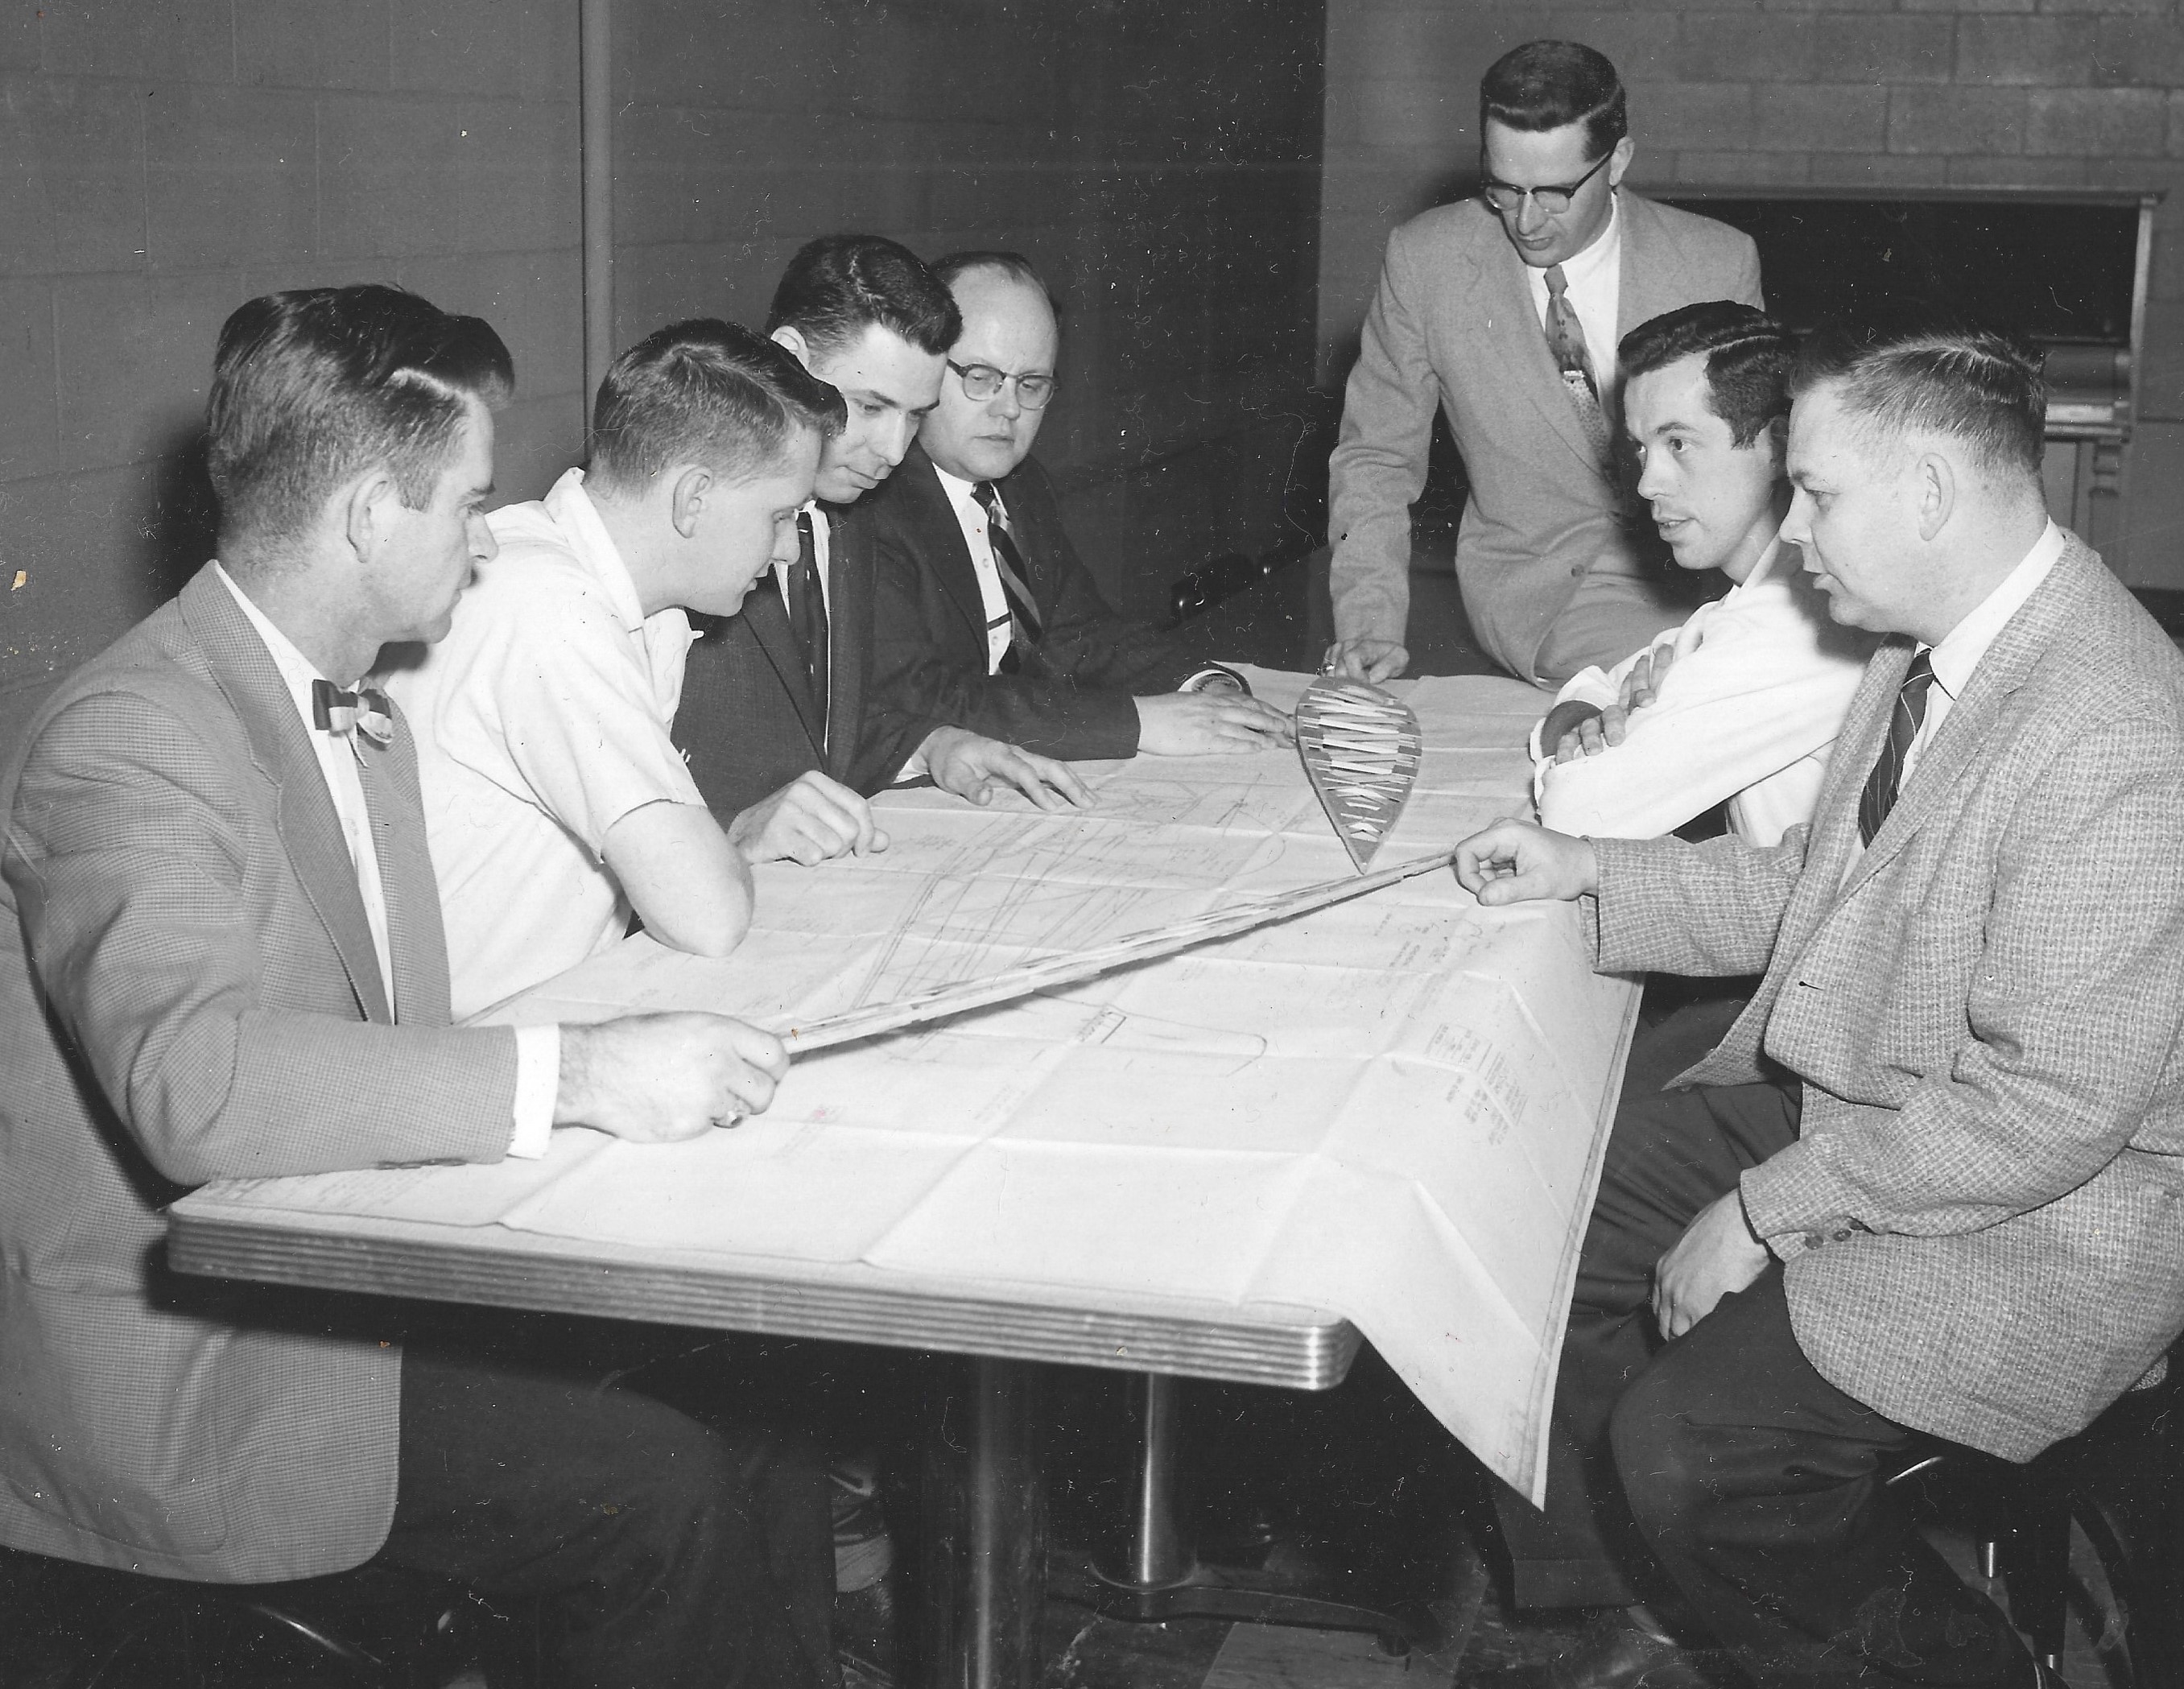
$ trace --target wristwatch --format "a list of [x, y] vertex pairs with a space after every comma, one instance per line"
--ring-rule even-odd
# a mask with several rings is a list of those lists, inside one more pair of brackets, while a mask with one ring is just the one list
[[1236, 671], [1221, 664], [1211, 664], [1193, 672], [1176, 688], [1182, 693], [1228, 693], [1250, 696], [1251, 689], [1245, 677]]

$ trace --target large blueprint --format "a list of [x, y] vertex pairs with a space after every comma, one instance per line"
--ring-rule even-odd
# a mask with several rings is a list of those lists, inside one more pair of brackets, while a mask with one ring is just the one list
[[[1446, 1426], [1516, 1488], [1542, 1493], [1545, 1420], [1568, 1290], [1635, 1003], [1629, 984], [1591, 974], [1574, 906], [1483, 911], [1443, 868], [1358, 899], [1054, 992], [800, 1057], [766, 1115], [682, 1146], [638, 1147], [566, 1132], [543, 1167], [448, 1182], [437, 1207], [405, 1173], [347, 1175], [328, 1181], [327, 1201], [604, 1243], [861, 1264], [981, 1292], [1162, 1295], [1331, 1309], [1355, 1322]], [[701, 961], [636, 939], [497, 1012], [505, 1021], [590, 1019], [635, 1008], [707, 1007], [777, 1028], [980, 976], [1352, 872], [1291, 751], [1087, 766], [1100, 800], [1089, 817], [1047, 817], [1012, 800], [983, 811], [930, 791], [888, 800], [889, 850], [855, 861], [760, 871], [758, 925], [733, 956]], [[1541, 695], [1512, 682], [1427, 679], [1406, 688], [1427, 746], [1419, 785], [1376, 867], [1441, 850], [1494, 816], [1524, 806], [1524, 737]], [[1302, 681], [1259, 674], [1261, 693], [1287, 705]]]

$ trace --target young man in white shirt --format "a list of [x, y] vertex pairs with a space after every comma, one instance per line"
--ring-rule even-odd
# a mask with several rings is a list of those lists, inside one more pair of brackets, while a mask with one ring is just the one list
[[1670, 831], [1726, 800], [1731, 829], [1749, 843], [1767, 846], [1813, 813], [1831, 745], [1874, 643], [1872, 636], [1833, 624], [1821, 594], [1779, 532], [1791, 492], [1781, 470], [1793, 338], [1781, 325], [1748, 305], [1716, 300], [1684, 307], [1645, 322], [1621, 342], [1626, 429], [1641, 470], [1637, 486], [1680, 569], [1724, 573], [1735, 587], [1607, 670], [1588, 666], [1566, 683], [1533, 736], [1536, 801], [1546, 825], [1587, 836], [1650, 838]]
[[[685, 609], [732, 615], [768, 563], [796, 554], [795, 515], [812, 488], [822, 438], [841, 426], [842, 400], [774, 343], [724, 321], [695, 321], [664, 327], [617, 359], [598, 394], [591, 469], [567, 471], [543, 501], [503, 507], [488, 519], [499, 555], [483, 561], [445, 639], [388, 672], [386, 686], [416, 727], [426, 822], [448, 938], [454, 1013], [463, 1017], [576, 965], [624, 936], [632, 909], [660, 942], [698, 954], [724, 955], [742, 939], [752, 908], [747, 854], [707, 808], [670, 737], [692, 633]], [[850, 817], [851, 849], [875, 842], [869, 815]]]

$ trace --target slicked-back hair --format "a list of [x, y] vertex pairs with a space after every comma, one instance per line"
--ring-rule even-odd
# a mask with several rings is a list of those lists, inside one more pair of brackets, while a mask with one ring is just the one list
[[930, 265], [934, 276], [951, 290], [960, 276], [978, 270], [993, 271], [1038, 291], [1047, 302], [1050, 309], [1056, 309], [1053, 294], [1042, 276], [1027, 258], [1017, 253], [1000, 250], [967, 250], [948, 254]]
[[1716, 415], [1729, 425], [1735, 446], [1750, 449], [1771, 424], [1789, 414], [1789, 375], [1797, 351], [1796, 338], [1784, 325], [1754, 307], [1726, 300], [1696, 303], [1652, 318], [1625, 335], [1618, 349], [1624, 383], [1691, 356], [1703, 356], [1710, 402]]
[[1597, 160], [1628, 134], [1627, 97], [1612, 61], [1595, 49], [1578, 42], [1538, 39], [1511, 50], [1490, 66], [1481, 81], [1481, 144], [1488, 119], [1523, 132], [1540, 132], [1583, 121], [1585, 126], [1588, 159]]
[[637, 492], [675, 464], [699, 464], [727, 482], [750, 479], [779, 463], [793, 437], [805, 429], [835, 435], [847, 420], [844, 404], [836, 389], [811, 376], [785, 347], [739, 326], [709, 318], [676, 322], [655, 332], [618, 356], [600, 384], [594, 404], [589, 476], [612, 488]]
[[768, 334], [785, 326], [796, 328], [816, 358], [828, 356], [857, 339], [872, 325], [881, 326], [928, 354], [945, 355], [961, 335], [961, 315], [947, 287], [911, 250], [884, 237], [837, 234], [811, 241], [794, 255], [776, 290], [766, 326]]
[[1823, 386], [1830, 389], [1844, 413], [1861, 428], [1869, 450], [1882, 451], [1915, 434], [1939, 434], [1960, 441], [1990, 480], [2038, 483], [2043, 465], [2047, 395], [2040, 353], [2013, 335], [1981, 326], [1912, 326], [1862, 332], [1835, 328], [1815, 335], [1802, 349], [1791, 375], [1792, 399]]
[[498, 334], [481, 318], [446, 314], [412, 293], [388, 286], [369, 284], [280, 292], [250, 300], [228, 317], [219, 338], [206, 415], [208, 468], [220, 504], [222, 549], [288, 539], [306, 530], [327, 498], [348, 479], [376, 463], [387, 465], [405, 506], [427, 506], [473, 399], [492, 408], [505, 403], [515, 387], [512, 360]]

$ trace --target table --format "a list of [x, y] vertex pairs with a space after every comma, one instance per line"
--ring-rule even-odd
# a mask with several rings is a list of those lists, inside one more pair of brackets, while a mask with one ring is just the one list
[[[1106, 981], [799, 1063], [768, 1116], [693, 1145], [643, 1149], [564, 1132], [544, 1163], [382, 1171], [208, 1186], [176, 1207], [170, 1257], [181, 1269], [301, 1285], [954, 1352], [978, 1357], [967, 1519], [970, 1570], [950, 1620], [955, 1681], [982, 1686], [1022, 1681], [1036, 1669], [1038, 1473], [1028, 1454], [1025, 1363], [1051, 1362], [1323, 1390], [1341, 1380], [1367, 1330], [1435, 1413], [1505, 1476], [1538, 1487], [1560, 1324], [1635, 1004], [1635, 988], [1588, 972], [1573, 909], [1487, 915], [1441, 876]], [[761, 928], [726, 962], [673, 956], [638, 940], [510, 1006], [504, 1018], [596, 1018], [626, 1005], [706, 1004], [776, 1024], [1022, 955], [1348, 871], [1292, 757], [1261, 755], [1095, 766], [1101, 811], [1084, 822], [974, 811], [935, 794], [883, 800], [894, 860], [760, 873]], [[1512, 682], [1419, 683], [1427, 767], [1384, 862], [1520, 805], [1527, 766], [1519, 745], [1540, 695]], [[1268, 696], [1302, 685], [1258, 674]]]

